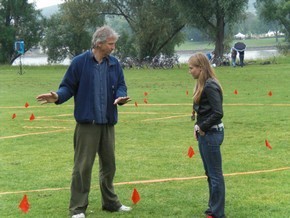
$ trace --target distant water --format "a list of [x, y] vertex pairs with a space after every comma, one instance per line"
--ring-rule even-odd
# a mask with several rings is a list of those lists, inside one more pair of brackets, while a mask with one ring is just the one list
[[[245, 54], [244, 59], [247, 60], [264, 59], [270, 58], [276, 56], [276, 57], [280, 55], [277, 50], [260, 50], [258, 51], [245, 51]], [[191, 55], [195, 53], [185, 52], [187, 53], [177, 53], [179, 56], [179, 62], [183, 63], [187, 63], [188, 60]], [[228, 54], [229, 59], [230, 58], [230, 54]], [[238, 56], [237, 54], [237, 58], [238, 60]]]
[[[21, 61], [22, 65], [29, 65], [34, 66], [47, 65], [49, 64], [47, 60], [47, 56], [42, 55], [40, 56], [32, 56], [34, 57], [24, 55], [21, 57]], [[56, 64], [61, 65], [69, 65], [71, 61], [69, 60], [71, 59], [67, 58], [64, 61], [54, 64], [50, 64], [52, 65], [56, 65]], [[13, 63], [12, 65], [19, 65], [20, 63], [20, 58], [17, 58]]]
[[[28, 53], [24, 55], [21, 58], [22, 65], [48, 65], [47, 57], [45, 54], [41, 53]], [[280, 55], [279, 54], [277, 50], [260, 50], [258, 51], [245, 51], [245, 60], [265, 59], [270, 58], [276, 56]], [[189, 58], [194, 52], [190, 53], [190, 51], [185, 51], [187, 52], [177, 52], [177, 53], [179, 57], [179, 62], [182, 63], [187, 63], [187, 62]], [[64, 65], [68, 65], [70, 64], [70, 60], [71, 59], [67, 58], [65, 60], [56, 64]], [[20, 63], [20, 58], [19, 58], [14, 61], [12, 65], [19, 65]]]

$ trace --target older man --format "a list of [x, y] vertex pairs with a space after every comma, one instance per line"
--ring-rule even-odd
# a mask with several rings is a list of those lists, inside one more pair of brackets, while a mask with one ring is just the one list
[[68, 69], [59, 87], [58, 91], [39, 95], [36, 99], [41, 103], [51, 103], [62, 104], [73, 96], [75, 104], [74, 113], [76, 124], [74, 135], [74, 163], [71, 186], [71, 196], [69, 208], [72, 218], [84, 218], [87, 207], [89, 203], [88, 198], [90, 190], [92, 170], [96, 155], [97, 153], [99, 157], [99, 175], [100, 187], [102, 198], [102, 209], [112, 212], [119, 211], [131, 211], [130, 207], [122, 205], [114, 191], [113, 182], [116, 170], [115, 163], [115, 133], [114, 126], [118, 121], [117, 105], [122, 105], [131, 100], [127, 95], [127, 90], [122, 69], [117, 59], [110, 55], [114, 49], [119, 36], [115, 31], [108, 26], [104, 26], [97, 29], [93, 35], [92, 40], [92, 49], [85, 52], [75, 57]]

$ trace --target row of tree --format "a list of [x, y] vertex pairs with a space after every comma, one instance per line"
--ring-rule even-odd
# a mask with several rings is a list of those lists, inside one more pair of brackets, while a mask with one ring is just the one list
[[[162, 53], [171, 57], [174, 53], [174, 48], [185, 41], [184, 27], [192, 27], [196, 29], [216, 46], [214, 50], [217, 57], [222, 57], [232, 38], [234, 28], [246, 18], [245, 13], [249, 0], [145, 0], [67, 0], [60, 7], [59, 11], [48, 19], [44, 18], [38, 10], [26, 0], [0, 0], [0, 63], [13, 63], [19, 54], [14, 49], [14, 42], [18, 40], [25, 40], [25, 51], [41, 43], [47, 53], [50, 62], [60, 61], [68, 56], [73, 57], [91, 47], [91, 37], [96, 27], [108, 23], [114, 26], [121, 35], [116, 51], [120, 58], [127, 56], [135, 57], [141, 60], [148, 57], [152, 58]], [[290, 0], [256, 0], [256, 7], [259, 15], [268, 22], [276, 22], [286, 34], [286, 37], [289, 41], [290, 23], [289, 18]]]

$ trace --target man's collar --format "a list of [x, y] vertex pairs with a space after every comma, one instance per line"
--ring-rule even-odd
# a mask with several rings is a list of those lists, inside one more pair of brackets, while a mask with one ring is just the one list
[[[98, 63], [98, 62], [95, 57], [92, 49], [90, 49], [90, 56], [94, 61]], [[103, 61], [108, 61], [106, 62], [110, 63], [109, 58], [109, 56], [105, 56], [105, 58], [104, 56], [101, 63], [103, 63]]]

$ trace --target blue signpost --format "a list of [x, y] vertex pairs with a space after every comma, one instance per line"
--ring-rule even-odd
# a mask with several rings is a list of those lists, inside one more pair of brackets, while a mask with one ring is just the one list
[[23, 54], [24, 54], [25, 51], [24, 46], [24, 41], [16, 41], [14, 45], [14, 49], [19, 55], [20, 53], [19, 59], [20, 57], [20, 64], [19, 62], [20, 67], [19, 74], [21, 74], [21, 76], [24, 72], [23, 71], [22, 63], [21, 59]]

